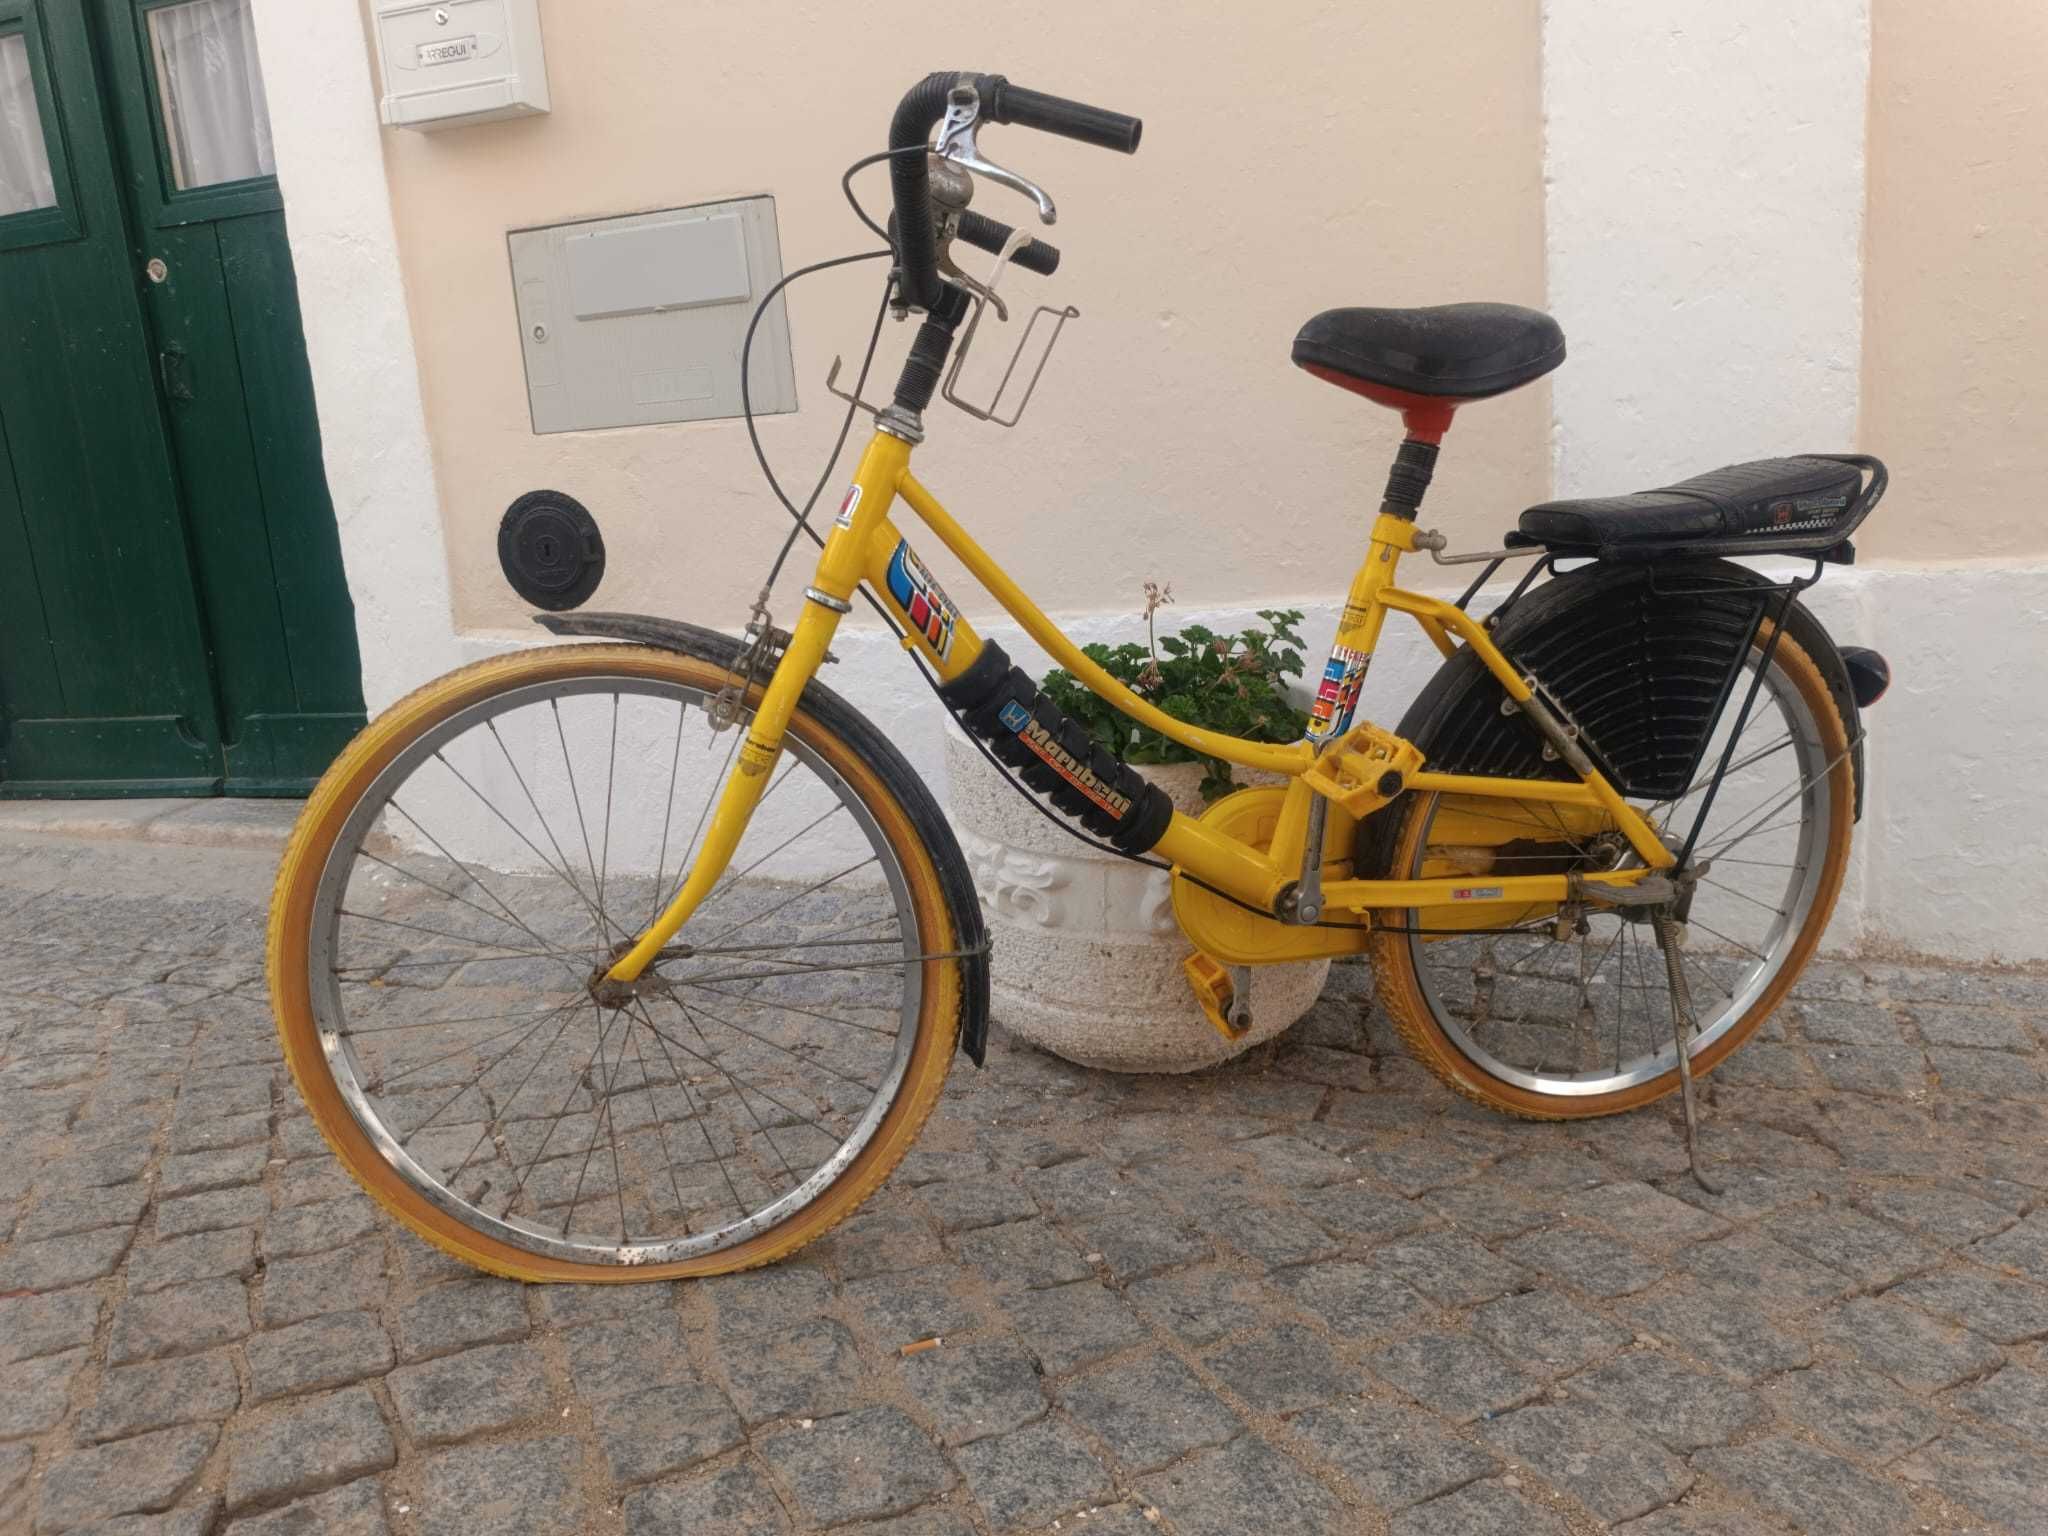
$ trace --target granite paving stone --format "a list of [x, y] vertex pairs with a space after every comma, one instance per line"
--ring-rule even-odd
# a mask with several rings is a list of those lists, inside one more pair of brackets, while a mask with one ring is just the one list
[[774, 1490], [752, 1465], [742, 1463], [636, 1489], [626, 1496], [623, 1507], [627, 1536], [697, 1536], [781, 1536], [790, 1529]]
[[1577, 1403], [1533, 1404], [1479, 1426], [1481, 1437], [1505, 1455], [1530, 1466], [1549, 1483], [1565, 1490], [1610, 1525], [1643, 1514], [1674, 1500], [1690, 1486], [1694, 1477], [1683, 1461], [1609, 1413]]
[[957, 1239], [957, 1252], [967, 1262], [975, 1266], [1000, 1290], [1038, 1289], [1092, 1277], [1093, 1272], [1078, 1249], [1041, 1220], [1029, 1220], [969, 1232]]
[[1951, 1404], [2009, 1432], [2039, 1444], [2048, 1445], [2048, 1374], [2011, 1364], [1984, 1381], [1954, 1393]]
[[226, 1500], [231, 1511], [316, 1492], [392, 1467], [396, 1459], [395, 1445], [376, 1402], [365, 1385], [356, 1385], [326, 1396], [291, 1402], [271, 1415], [232, 1424], [227, 1435], [228, 1469]]
[[593, 1409], [593, 1421], [613, 1482], [625, 1487], [672, 1476], [744, 1444], [744, 1432], [738, 1418], [721, 1394], [707, 1386], [693, 1383], [661, 1388], [608, 1401]]
[[1552, 1512], [1531, 1502], [1522, 1493], [1498, 1480], [1471, 1483], [1428, 1503], [1417, 1505], [1396, 1516], [1390, 1527], [1390, 1536], [1569, 1536], [1565, 1522]]
[[1762, 1377], [1807, 1365], [1813, 1356], [1802, 1338], [1781, 1328], [1768, 1314], [1732, 1289], [1698, 1288], [1667, 1292], [1637, 1305], [1633, 1315], [1640, 1327], [1741, 1382], [1753, 1384]]
[[381, 1295], [385, 1285], [383, 1245], [373, 1239], [340, 1249], [279, 1260], [267, 1266], [256, 1306], [257, 1321], [265, 1328], [273, 1328], [359, 1307], [364, 1299]]
[[1412, 1327], [1433, 1305], [1422, 1295], [1375, 1264], [1340, 1260], [1277, 1271], [1271, 1279], [1277, 1290], [1299, 1308], [1319, 1318], [1338, 1336], [1354, 1340], [1381, 1338]]
[[1350, 1511], [1302, 1468], [1259, 1438], [1246, 1436], [1222, 1448], [1206, 1451], [1143, 1480], [1139, 1488], [1150, 1502], [1160, 1508], [1179, 1536], [1242, 1536], [1248, 1517], [1294, 1536], [1340, 1536], [1353, 1527]]
[[1617, 1417], [1683, 1455], [1708, 1445], [1726, 1444], [1768, 1418], [1768, 1411], [1759, 1396], [1651, 1350], [1632, 1350], [1569, 1379], [1572, 1395], [1591, 1399]]
[[1398, 1337], [1368, 1356], [1372, 1371], [1425, 1405], [1459, 1423], [1503, 1411], [1531, 1398], [1541, 1389], [1539, 1380], [1467, 1335], [1432, 1330]]
[[[1187, 1343], [1200, 1348], [1243, 1326], [1249, 1310], [1260, 1305], [1263, 1293], [1260, 1283], [1230, 1270], [1204, 1268], [1158, 1276], [1132, 1286], [1127, 1294], [1140, 1311]], [[1282, 1281], [1289, 1272], [1284, 1271], [1274, 1278]]]
[[1799, 1530], [1815, 1536], [1866, 1536], [1879, 1531], [1903, 1531], [1911, 1528], [1912, 1507], [1899, 1487], [1878, 1479], [1843, 1458], [1786, 1436], [1773, 1436], [1737, 1447], [1705, 1449], [1694, 1457], [1695, 1468]]
[[1474, 1332], [1508, 1357], [1540, 1372], [1565, 1373], [1614, 1353], [1629, 1342], [1632, 1334], [1610, 1321], [1589, 1312], [1551, 1291], [1532, 1290], [1500, 1298], [1474, 1310], [1467, 1319]]
[[1134, 1474], [1158, 1469], [1197, 1447], [1224, 1444], [1244, 1429], [1237, 1416], [1176, 1357], [1160, 1351], [1108, 1367], [1064, 1386], [1059, 1396], [1070, 1417], [1108, 1448], [1126, 1472]]
[[1449, 1434], [1439, 1418], [1403, 1404], [1353, 1400], [1313, 1409], [1290, 1420], [1291, 1428], [1373, 1505], [1392, 1511], [1427, 1500], [1493, 1473], [1499, 1465], [1494, 1455], [1483, 1448]]
[[221, 1276], [248, 1278], [255, 1273], [255, 1230], [247, 1227], [212, 1230], [181, 1238], [161, 1239], [148, 1246], [135, 1248], [129, 1255], [126, 1276], [129, 1293], [151, 1292], [191, 1280]]
[[922, 1431], [898, 1409], [875, 1405], [775, 1434], [760, 1442], [760, 1454], [792, 1493], [806, 1519], [824, 1526], [900, 1513], [937, 1498], [955, 1483], [956, 1475]]
[[254, 1335], [243, 1348], [249, 1374], [252, 1403], [332, 1388], [384, 1373], [392, 1367], [394, 1355], [388, 1335], [375, 1315], [361, 1311], [329, 1314]]
[[1973, 1268], [1953, 1267], [1934, 1274], [1914, 1277], [1884, 1293], [1887, 1297], [1906, 1302], [1964, 1327], [1999, 1344], [2013, 1344], [2048, 1336], [2048, 1290]]
[[[1113, 1480], [1096, 1455], [1070, 1426], [1053, 1417], [1003, 1435], [979, 1440], [964, 1447], [957, 1458], [970, 1495], [981, 1508], [993, 1530], [1003, 1531], [1023, 1527], [1043, 1530], [1060, 1517], [1114, 1498]], [[1075, 1529], [1097, 1536], [1102, 1530], [1093, 1519], [1074, 1521]]]
[[2048, 1207], [2036, 1211], [2004, 1232], [1976, 1242], [1968, 1253], [1980, 1263], [2016, 1272], [2036, 1282], [2048, 1284]]
[[260, 1187], [247, 1186], [207, 1192], [160, 1202], [156, 1208], [155, 1227], [159, 1240], [225, 1229], [251, 1226], [263, 1220], [268, 1211], [267, 1199]]
[[114, 1272], [128, 1251], [133, 1228], [115, 1227], [67, 1236], [14, 1244], [0, 1260], [0, 1294], [54, 1291], [95, 1280]]
[[1607, 1236], [1578, 1227], [1559, 1225], [1505, 1243], [1503, 1252], [1516, 1263], [1547, 1273], [1563, 1284], [1592, 1296], [1610, 1299], [1639, 1291], [1659, 1280], [1665, 1271], [1634, 1248]]
[[522, 1288], [514, 1282], [479, 1277], [433, 1288], [401, 1309], [397, 1322], [402, 1356], [409, 1361], [425, 1359], [481, 1344], [510, 1342], [526, 1336], [529, 1324]]
[[67, 1414], [72, 1383], [88, 1360], [88, 1352], [82, 1348], [14, 1363], [7, 1367], [5, 1392], [0, 1392], [0, 1442], [43, 1433], [61, 1424]]
[[67, 1351], [92, 1342], [101, 1302], [95, 1287], [80, 1287], [43, 1295], [0, 1298], [0, 1365]]
[[86, 1443], [108, 1441], [183, 1424], [215, 1422], [227, 1419], [241, 1403], [241, 1387], [233, 1361], [226, 1351], [116, 1367], [104, 1372], [92, 1403], [79, 1421], [78, 1438]]
[[1019, 1343], [992, 1339], [929, 1349], [903, 1359], [900, 1366], [907, 1389], [935, 1428], [942, 1445], [960, 1446], [1019, 1427], [1043, 1415], [1047, 1406], [1035, 1359]]
[[[263, 1224], [261, 1251], [266, 1263], [298, 1255], [340, 1247], [370, 1234], [378, 1228], [379, 1218], [374, 1204], [358, 1193], [345, 1198], [270, 1213]], [[264, 1200], [258, 1214], [268, 1207]]]
[[1956, 1429], [1913, 1455], [1897, 1468], [1899, 1475], [1911, 1482], [1930, 1486], [1950, 1500], [2019, 1532], [2031, 1533], [2048, 1528], [2048, 1486], [2041, 1478], [2039, 1453], [1965, 1429]]
[[186, 1283], [125, 1298], [115, 1310], [108, 1348], [108, 1363], [114, 1364], [175, 1354], [193, 1353], [245, 1337], [250, 1330], [247, 1288], [239, 1278], [219, 1277]]
[[1934, 1267], [1943, 1259], [1940, 1251], [1914, 1238], [1905, 1236], [1889, 1225], [1845, 1207], [1782, 1214], [1765, 1223], [1766, 1230], [1784, 1245], [1850, 1276], [1860, 1284], [1872, 1287], [1886, 1285], [1908, 1274]]
[[679, 1322], [671, 1311], [664, 1310], [639, 1316], [592, 1323], [566, 1333], [564, 1341], [571, 1383], [579, 1398], [591, 1403], [684, 1380], [690, 1373], [687, 1351]]
[[147, 1185], [138, 1182], [72, 1191], [57, 1190], [37, 1199], [15, 1229], [14, 1242], [27, 1243], [110, 1227], [134, 1228], [150, 1200]]
[[68, 1531], [92, 1521], [139, 1512], [167, 1510], [197, 1479], [219, 1436], [217, 1427], [168, 1428], [118, 1442], [60, 1455], [43, 1474], [37, 1500], [36, 1529], [38, 1534]]
[[482, 1346], [391, 1371], [387, 1381], [400, 1423], [415, 1443], [424, 1446], [454, 1443], [537, 1419], [548, 1411], [548, 1390], [541, 1356], [528, 1344]]
[[[972, 1325], [976, 1311], [961, 1293], [964, 1274], [956, 1265], [942, 1264], [868, 1277], [843, 1286], [843, 1294], [858, 1324], [884, 1349], [892, 1350], [933, 1337], [945, 1338]], [[1051, 1291], [1025, 1293], [1013, 1304], [1012, 1315], [1020, 1318], [1029, 1306], [1040, 1299], [1060, 1296], [1067, 1287]]]
[[1265, 1329], [1206, 1357], [1205, 1362], [1211, 1372], [1255, 1413], [1285, 1414], [1298, 1411], [1362, 1389], [1362, 1373], [1339, 1362], [1326, 1340], [1303, 1325], [1283, 1324]]
[[1093, 1281], [1020, 1294], [1009, 1307], [1009, 1317], [1026, 1346], [1049, 1376], [1061, 1376], [1149, 1339], [1149, 1333], [1132, 1308], [1113, 1291]]
[[1435, 1233], [1391, 1243], [1374, 1251], [1372, 1264], [1445, 1307], [1464, 1307], [1484, 1302], [1516, 1288], [1528, 1279], [1527, 1271], [1494, 1255], [1472, 1238], [1453, 1233]]
[[513, 1443], [465, 1446], [431, 1455], [421, 1468], [413, 1518], [420, 1536], [472, 1536], [481, 1531], [499, 1536], [554, 1536], [579, 1527], [586, 1504], [577, 1485], [582, 1448], [574, 1438], [559, 1437]]
[[1726, 1224], [1712, 1213], [1678, 1199], [1640, 1180], [1608, 1184], [1567, 1197], [1563, 1207], [1569, 1214], [1599, 1223], [1622, 1237], [1656, 1251], [1715, 1236], [1726, 1230]]
[[385, 1494], [379, 1480], [371, 1476], [287, 1505], [282, 1509], [236, 1522], [232, 1536], [390, 1536]]
[[2001, 1350], [1984, 1339], [1936, 1321], [1924, 1313], [1889, 1298], [1857, 1298], [1836, 1311], [1825, 1322], [1825, 1336], [1839, 1352], [1883, 1373], [1913, 1392], [1932, 1393], [1993, 1369], [2003, 1361]]
[[846, 1411], [860, 1405], [855, 1383], [859, 1374], [857, 1345], [848, 1330], [835, 1320], [825, 1319], [789, 1327], [785, 1332], [737, 1341], [716, 1338], [712, 1343], [727, 1380], [732, 1401], [749, 1427], [782, 1417], [804, 1416], [817, 1417]]
[[1770, 1384], [1768, 1398], [1779, 1416], [1809, 1428], [1819, 1439], [1850, 1454], [1875, 1461], [1890, 1461], [1934, 1438], [1944, 1426], [1942, 1418], [1926, 1404], [1901, 1391], [1889, 1378], [1853, 1364], [1837, 1363], [1789, 1373]]

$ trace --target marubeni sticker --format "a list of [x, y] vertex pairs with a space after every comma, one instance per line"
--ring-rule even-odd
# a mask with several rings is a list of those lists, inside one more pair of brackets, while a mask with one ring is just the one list
[[1353, 719], [1361, 686], [1370, 663], [1370, 654], [1337, 644], [1332, 651], [1310, 713], [1309, 738], [1316, 741], [1326, 740], [1348, 729]]
[[1085, 764], [1078, 761], [1060, 745], [1050, 732], [1021, 703], [1011, 700], [1005, 704], [999, 714], [1001, 724], [1018, 737], [1026, 747], [1093, 803], [1119, 820], [1128, 814], [1133, 804], [1131, 799], [1105, 783]]
[[1450, 895], [1454, 901], [1491, 901], [1503, 899], [1503, 888], [1499, 886], [1454, 887]]
[[[907, 541], [901, 541], [893, 554], [885, 576], [890, 594], [913, 628], [921, 633], [939, 660], [949, 658], [958, 617], [956, 609], [933, 577], [911, 550]], [[857, 501], [860, 489], [856, 486], [851, 496]]]

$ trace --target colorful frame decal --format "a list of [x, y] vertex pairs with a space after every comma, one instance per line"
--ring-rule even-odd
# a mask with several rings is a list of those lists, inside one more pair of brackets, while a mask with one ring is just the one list
[[886, 579], [890, 594], [913, 628], [921, 634], [940, 662], [949, 659], [959, 612], [934, 578], [912, 551], [906, 539], [899, 542], [887, 568]]

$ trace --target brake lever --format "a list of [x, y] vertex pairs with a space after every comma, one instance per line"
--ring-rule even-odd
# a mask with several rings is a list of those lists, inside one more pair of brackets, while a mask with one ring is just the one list
[[949, 93], [948, 108], [941, 126], [937, 152], [941, 157], [972, 173], [1006, 187], [1032, 200], [1042, 224], [1053, 225], [1057, 218], [1056, 206], [1045, 190], [1021, 175], [988, 161], [978, 149], [975, 136], [978, 123], [979, 97], [971, 86], [959, 86]]

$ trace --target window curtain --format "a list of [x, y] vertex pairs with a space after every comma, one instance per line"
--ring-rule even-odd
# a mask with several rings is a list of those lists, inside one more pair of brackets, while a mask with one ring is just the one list
[[181, 190], [274, 175], [275, 165], [266, 99], [249, 0], [191, 0], [147, 12], [175, 183]]
[[0, 36], [0, 217], [52, 206], [57, 202], [39, 116], [26, 39], [21, 33]]

